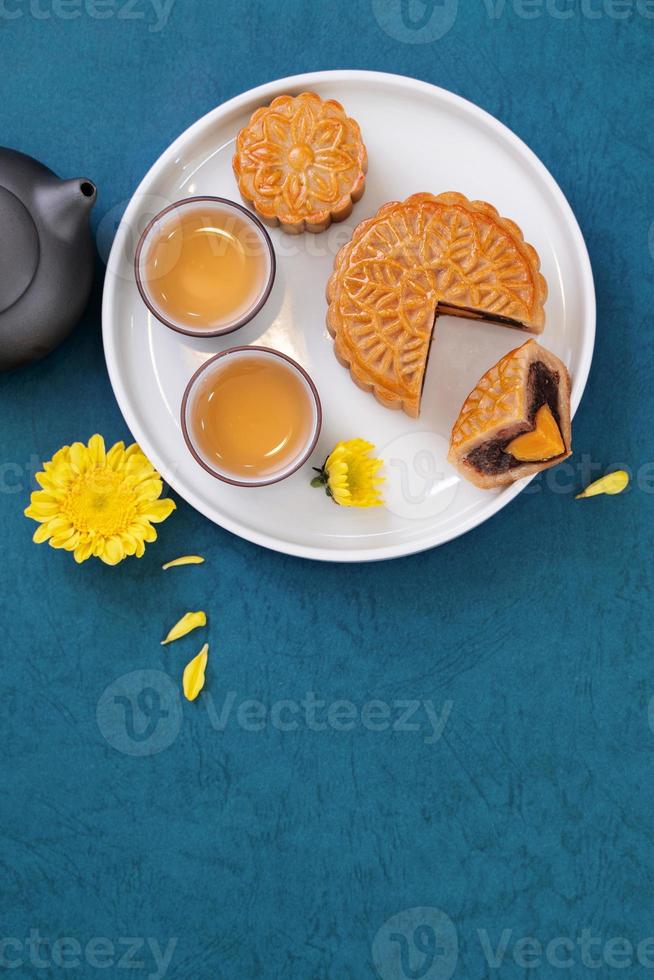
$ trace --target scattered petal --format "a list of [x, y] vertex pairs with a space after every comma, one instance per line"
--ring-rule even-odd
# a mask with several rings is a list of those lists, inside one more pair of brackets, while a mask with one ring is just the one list
[[206, 642], [201, 650], [195, 658], [188, 663], [183, 672], [183, 687], [184, 695], [188, 701], [194, 701], [203, 689], [205, 682], [205, 674], [207, 663], [209, 646]]
[[171, 629], [164, 640], [160, 645], [165, 645], [178, 639], [186, 635], [195, 629], [206, 625], [207, 620], [205, 612], [201, 611], [195, 612], [187, 612]]
[[205, 559], [203, 557], [196, 555], [186, 555], [188, 556], [183, 556], [165, 563], [162, 567], [163, 571], [173, 567], [188, 565], [195, 565], [204, 563]]
[[577, 495], [575, 499], [581, 499], [601, 494], [614, 495], [623, 492], [629, 484], [630, 478], [627, 472], [620, 470], [608, 474], [592, 483], [581, 493]]

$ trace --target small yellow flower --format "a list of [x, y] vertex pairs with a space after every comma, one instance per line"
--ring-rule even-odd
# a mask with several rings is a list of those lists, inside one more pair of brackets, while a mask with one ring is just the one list
[[123, 442], [117, 442], [107, 453], [103, 437], [96, 434], [89, 440], [88, 445], [78, 442], [60, 449], [35, 477], [42, 489], [32, 493], [30, 505], [23, 513], [40, 524], [32, 538], [37, 543], [48, 541], [51, 546], [73, 552], [76, 562], [80, 563], [95, 555], [108, 565], [116, 565], [128, 555], [143, 556], [146, 542], [153, 542], [158, 536], [153, 524], [164, 521], [177, 506], [171, 499], [159, 499], [163, 488], [161, 477], [135, 443], [126, 448]]
[[338, 443], [326, 461], [318, 477], [312, 479], [312, 487], [324, 486], [328, 495], [340, 506], [367, 508], [383, 505], [384, 501], [379, 492], [379, 487], [385, 480], [377, 474], [382, 465], [382, 460], [374, 458], [369, 455], [374, 448], [372, 444], [362, 439], [354, 439]]

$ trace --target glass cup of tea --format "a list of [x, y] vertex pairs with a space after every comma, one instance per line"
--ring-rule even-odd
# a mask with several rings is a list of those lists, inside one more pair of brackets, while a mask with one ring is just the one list
[[231, 348], [212, 357], [198, 369], [188, 383], [181, 405], [181, 427], [188, 449], [199, 464], [214, 477], [232, 485], [243, 487], [261, 487], [286, 479], [306, 462], [314, 450], [320, 433], [322, 418], [321, 402], [315, 385], [305, 370], [289, 356], [267, 347], [246, 346]]
[[185, 199], [171, 205], [162, 211], [148, 224], [139, 241], [135, 255], [135, 273], [136, 283], [144, 303], [158, 320], [170, 328], [186, 335], [207, 337], [229, 333], [249, 322], [263, 307], [273, 286], [276, 268], [275, 253], [268, 233], [258, 218], [241, 205], [224, 198], [204, 196]]

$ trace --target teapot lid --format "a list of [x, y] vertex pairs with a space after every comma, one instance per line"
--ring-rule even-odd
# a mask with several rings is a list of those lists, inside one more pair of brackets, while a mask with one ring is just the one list
[[11, 306], [25, 293], [33, 279], [39, 263], [40, 249], [38, 232], [29, 212], [20, 200], [9, 190], [0, 185], [0, 225], [2, 232], [0, 239], [0, 315]]

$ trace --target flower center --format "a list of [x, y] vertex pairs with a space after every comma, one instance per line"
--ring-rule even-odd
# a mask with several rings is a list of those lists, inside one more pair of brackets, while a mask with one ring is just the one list
[[291, 167], [298, 171], [304, 170], [314, 162], [314, 156], [312, 150], [307, 144], [300, 144], [295, 146], [290, 150], [288, 159]]
[[71, 487], [62, 505], [62, 512], [69, 518], [75, 529], [81, 532], [93, 532], [105, 536], [110, 536], [125, 531], [137, 513], [135, 492], [125, 483], [122, 474], [105, 470], [96, 469], [79, 475]]

